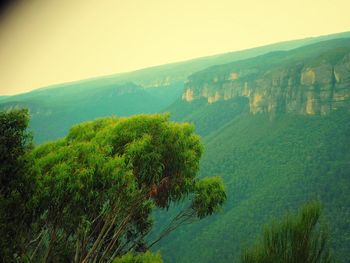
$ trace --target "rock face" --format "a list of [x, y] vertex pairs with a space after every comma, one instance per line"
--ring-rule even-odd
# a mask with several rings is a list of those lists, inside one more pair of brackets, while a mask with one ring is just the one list
[[290, 52], [271, 54], [246, 61], [214, 67], [191, 76], [185, 86], [185, 90], [182, 98], [188, 102], [205, 97], [209, 104], [222, 100], [228, 100], [239, 96], [248, 97], [250, 112], [254, 114], [262, 112], [267, 112], [272, 114], [281, 113], [291, 113], [311, 115], [317, 114], [324, 115], [335, 109], [343, 107], [348, 107], [350, 98], [350, 40], [343, 41], [343, 45], [338, 44], [332, 49], [332, 43], [325, 42], [326, 48], [314, 47], [310, 46], [310, 56], [307, 49], [297, 50]]

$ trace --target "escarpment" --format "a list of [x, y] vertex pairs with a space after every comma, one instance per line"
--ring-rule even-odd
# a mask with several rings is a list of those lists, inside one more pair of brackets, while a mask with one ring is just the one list
[[319, 45], [315, 47], [310, 46], [310, 53], [307, 49], [297, 50], [290, 52], [279, 52], [270, 54], [252, 59], [214, 67], [208, 69], [191, 76], [186, 84], [182, 99], [189, 102], [201, 98], [205, 98], [209, 104], [222, 100], [228, 100], [238, 97], [249, 97], [249, 111], [254, 114], [264, 112], [273, 114], [280, 113], [291, 113], [311, 115], [325, 115], [336, 109], [350, 106], [350, 40], [342, 40], [341, 44], [337, 42], [333, 49], [332, 43], [328, 43], [329, 46], [323, 47]]

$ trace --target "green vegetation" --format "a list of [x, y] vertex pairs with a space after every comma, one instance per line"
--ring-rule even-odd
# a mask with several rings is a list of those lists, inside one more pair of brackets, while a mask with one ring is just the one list
[[287, 214], [281, 221], [275, 222], [268, 228], [265, 231], [262, 239], [254, 247], [243, 252], [241, 260], [242, 263], [294, 263], [298, 262], [311, 263], [328, 263], [333, 262], [327, 242], [328, 237], [325, 229], [319, 227], [319, 219], [321, 210], [319, 202], [311, 202], [303, 206], [299, 214], [297, 215]]
[[[249, 99], [240, 97], [208, 104], [206, 99], [195, 99], [190, 102], [178, 101], [168, 108], [175, 121], [189, 121], [195, 124], [197, 132], [204, 137], [205, 153], [201, 161], [200, 176], [217, 175], [224, 179], [228, 198], [222, 213], [201, 222], [191, 227], [185, 227], [175, 235], [163, 240], [156, 248], [160, 250], [165, 261], [183, 263], [198, 262], [205, 263], [238, 261], [241, 249], [251, 245], [260, 232], [263, 226], [273, 218], [279, 217], [289, 210], [296, 209], [311, 199], [319, 199], [324, 207], [324, 216], [326, 221], [330, 222], [330, 245], [337, 261], [346, 262], [350, 255], [350, 201], [349, 197], [350, 187], [349, 181], [350, 169], [350, 117], [349, 113], [350, 105], [347, 100], [349, 93], [349, 38], [316, 44], [291, 51], [272, 53], [256, 58], [210, 68], [194, 75], [188, 84], [191, 89], [199, 90], [204, 87], [215, 91], [225, 85], [225, 78], [235, 65], [237, 71], [246, 66], [249, 77], [247, 81], [260, 81], [260, 85], [253, 86], [252, 92], [276, 92], [278, 103], [283, 104], [289, 99], [296, 105], [301, 93], [293, 93], [295, 97], [284, 91], [300, 91], [304, 87], [285, 84], [272, 86], [272, 74], [278, 80], [292, 67], [306, 68], [317, 65], [315, 72], [321, 76], [313, 86], [307, 86], [306, 90], [314, 95], [313, 101], [315, 105], [328, 91], [341, 92], [344, 98], [331, 111], [324, 115], [304, 115], [303, 100], [292, 114], [277, 110], [275, 114], [265, 113], [252, 114], [249, 110]], [[322, 73], [325, 68], [331, 69], [334, 60], [342, 63], [344, 78], [335, 85], [330, 74], [322, 78]], [[256, 79], [253, 68], [264, 68], [263, 74]], [[188, 239], [192, 240], [191, 247], [181, 246]], [[290, 76], [300, 83], [300, 73]], [[157, 224], [161, 225], [164, 220], [161, 215]], [[265, 83], [266, 90], [261, 89], [261, 83]], [[325, 100], [324, 104], [332, 102]], [[177, 252], [172, 251], [176, 246]]]
[[[30, 181], [36, 184], [28, 200], [16, 200], [16, 204], [29, 208], [22, 213], [31, 219], [22, 232], [21, 226], [17, 229], [19, 238], [25, 245], [22, 250], [5, 244], [12, 230], [11, 225], [1, 228], [4, 234], [1, 238], [1, 244], [9, 250], [5, 258], [12, 258], [15, 253], [24, 261], [35, 262], [108, 262], [131, 251], [144, 251], [159, 241], [166, 235], [183, 224], [191, 222], [196, 218], [201, 219], [214, 213], [222, 206], [226, 198], [223, 184], [220, 178], [209, 178], [202, 180], [196, 179], [202, 148], [199, 137], [193, 133], [192, 125], [168, 122], [168, 115], [141, 115], [130, 118], [104, 118], [74, 126], [65, 138], [42, 145], [27, 153], [27, 160], [34, 160], [27, 168], [31, 173]], [[163, 234], [151, 243], [146, 242], [145, 238], [152, 227], [151, 213], [153, 208], [166, 209], [173, 203], [180, 203], [185, 198], [191, 200], [186, 208], [175, 217]], [[25, 111], [1, 113], [5, 121], [17, 117], [20, 121], [10, 123], [9, 133], [5, 133], [1, 136], [3, 143], [2, 148], [6, 147], [6, 141], [23, 142], [15, 147], [11, 156], [23, 156], [26, 135], [25, 130], [28, 118]], [[11, 194], [20, 188], [28, 194], [29, 189], [23, 186], [23, 177], [16, 176], [17, 182], [7, 184]], [[9, 215], [11, 206], [7, 205], [10, 197], [6, 195], [7, 190], [2, 188], [2, 209]], [[1, 179], [4, 180], [10, 176], [12, 170], [4, 169]], [[11, 166], [19, 164], [12, 164], [8, 157], [4, 164]], [[9, 223], [10, 219], [4, 216], [4, 227]], [[150, 255], [146, 254], [141, 258], [147, 261]], [[23, 220], [21, 215], [16, 215], [19, 220]], [[135, 262], [142, 260], [136, 256]]]
[[[350, 201], [349, 197], [350, 151], [350, 106], [347, 100], [349, 65], [344, 56], [349, 53], [349, 39], [341, 39], [285, 52], [275, 52], [259, 57], [203, 69], [219, 61], [224, 63], [253, 56], [274, 50], [273, 46], [238, 53], [231, 57], [219, 56], [193, 62], [170, 65], [113, 77], [79, 82], [12, 97], [1, 98], [1, 108], [29, 107], [36, 143], [62, 137], [72, 124], [100, 116], [115, 114], [127, 116], [132, 114], [157, 112], [164, 108], [171, 112], [172, 120], [192, 122], [203, 139], [205, 151], [202, 158], [202, 146], [191, 125], [169, 122], [167, 115], [141, 115], [129, 118], [109, 117], [76, 125], [61, 139], [41, 145], [32, 150], [30, 137], [25, 130], [29, 114], [20, 110], [1, 113], [1, 139], [0, 245], [2, 260], [9, 262], [15, 257], [20, 261], [75, 262], [123, 260], [127, 262], [161, 261], [160, 256], [144, 251], [160, 251], [165, 262], [187, 263], [238, 262], [242, 247], [251, 247], [265, 224], [291, 210], [295, 210], [310, 199], [318, 199], [322, 203], [325, 221], [329, 222], [330, 246], [337, 261], [344, 262], [350, 257]], [[249, 97], [237, 97], [208, 104], [206, 99], [195, 99], [189, 103], [178, 98], [185, 79], [192, 71], [202, 69], [188, 79], [196, 92], [205, 84], [211, 93], [224, 85], [229, 73], [236, 68], [247, 70], [238, 81], [264, 82], [265, 92], [271, 92], [271, 79], [284, 83], [273, 89], [276, 94], [276, 110], [284, 107], [287, 101], [286, 88], [294, 94], [289, 98], [296, 110], [293, 114], [278, 110], [274, 113], [251, 114]], [[337, 92], [337, 102], [326, 115], [304, 115], [306, 99], [297, 92], [300, 87], [287, 84], [282, 81], [285, 73], [299, 83], [301, 69], [317, 66], [316, 73], [331, 72], [312, 86], [307, 86], [306, 93], [314, 95], [314, 106], [325, 96]], [[271, 236], [284, 226], [283, 222], [276, 224]], [[290, 222], [299, 222], [300, 217], [288, 216]], [[342, 65], [333, 72], [328, 70], [339, 64], [340, 58]], [[286, 42], [283, 49], [287, 50], [295, 46]], [[166, 87], [158, 87], [165, 80], [169, 81]], [[175, 229], [177, 234], [167, 236]], [[332, 103], [323, 99], [324, 105]]]
[[25, 158], [26, 153], [31, 149], [31, 139], [30, 135], [26, 130], [29, 120], [28, 111], [24, 110], [18, 110], [9, 112], [0, 112], [0, 238], [1, 262], [10, 262], [13, 256], [16, 252], [20, 252], [24, 250], [26, 244], [22, 237], [28, 237], [28, 229], [30, 222], [32, 211], [29, 206], [30, 199], [33, 192], [34, 183], [28, 169], [31, 164], [30, 158]]
[[203, 136], [208, 136], [216, 131], [220, 127], [224, 126], [231, 122], [237, 117], [246, 112], [248, 108], [248, 99], [243, 97], [238, 97], [233, 99], [225, 101], [219, 101], [213, 104], [208, 104], [206, 100], [204, 99], [197, 100], [190, 103], [180, 100], [170, 106], [167, 110], [172, 113], [171, 116], [174, 120], [180, 120], [195, 123], [196, 131]]
[[159, 253], [155, 254], [153, 254], [149, 252], [144, 252], [146, 253], [136, 255], [129, 253], [125, 255], [120, 258], [113, 261], [113, 263], [163, 263], [163, 262]]
[[112, 84], [107, 83], [97, 88], [96, 86], [87, 84], [82, 85], [68, 85], [58, 88], [38, 90], [31, 93], [10, 97], [9, 101], [5, 101], [0, 105], [0, 109], [24, 108], [29, 108], [31, 116], [30, 127], [33, 132], [35, 142], [39, 143], [65, 136], [72, 125], [100, 117], [113, 115], [124, 116], [128, 116], [139, 113], [154, 113], [159, 111], [173, 101], [173, 97], [178, 97], [182, 89], [182, 85], [172, 85], [173, 94], [167, 93], [171, 102], [163, 99], [159, 91], [152, 89], [146, 90], [139, 86], [132, 83]]
[[[201, 161], [200, 177], [215, 175], [222, 177], [225, 183], [228, 199], [222, 213], [190, 227], [184, 227], [173, 236], [163, 240], [156, 248], [160, 249], [165, 262], [231, 262], [239, 259], [241, 248], [252, 244], [264, 225], [273, 218], [279, 217], [287, 210], [296, 209], [308, 200], [318, 198], [324, 206], [324, 219], [330, 223], [330, 244], [335, 252], [335, 258], [342, 262], [349, 258], [350, 208], [349, 192], [350, 154], [348, 147], [350, 143], [350, 117], [348, 111], [337, 111], [327, 116], [282, 115], [272, 119], [266, 114], [253, 115], [246, 113], [237, 116], [230, 122], [216, 128], [209, 136], [204, 137], [205, 153]], [[191, 247], [181, 246], [188, 239], [192, 240]]]

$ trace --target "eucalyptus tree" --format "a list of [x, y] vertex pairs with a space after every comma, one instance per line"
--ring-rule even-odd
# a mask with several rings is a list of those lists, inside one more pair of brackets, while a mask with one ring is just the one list
[[29, 233], [29, 226], [31, 222], [31, 208], [29, 204], [31, 195], [34, 190], [34, 184], [31, 178], [30, 168], [31, 164], [30, 160], [25, 155], [31, 150], [32, 146], [30, 133], [27, 130], [29, 119], [29, 114], [27, 110], [15, 109], [14, 110], [0, 111], [0, 262], [11, 262], [16, 255], [24, 252]]
[[[33, 207], [37, 219], [33, 227], [36, 236], [33, 240], [27, 256], [31, 261], [54, 262], [72, 261], [77, 262], [110, 262], [115, 258], [132, 251], [144, 251], [180, 225], [195, 218], [203, 218], [217, 212], [227, 198], [221, 179], [215, 178], [199, 180], [196, 176], [199, 168], [199, 162], [203, 149], [200, 139], [194, 132], [193, 126], [187, 123], [170, 123], [168, 115], [139, 115], [126, 118], [107, 117], [73, 126], [66, 137], [37, 147], [30, 156], [35, 160], [34, 169], [36, 173], [35, 180], [37, 188], [32, 199]], [[174, 224], [165, 230], [161, 237], [148, 245], [144, 238], [152, 228], [151, 212], [154, 208], [167, 209], [171, 203], [182, 202], [185, 198], [192, 200], [187, 208], [174, 220]]]

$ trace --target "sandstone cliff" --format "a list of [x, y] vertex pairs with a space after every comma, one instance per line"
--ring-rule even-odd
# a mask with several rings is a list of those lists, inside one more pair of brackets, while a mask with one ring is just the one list
[[182, 98], [189, 102], [204, 97], [209, 104], [222, 100], [229, 100], [239, 96], [248, 97], [250, 112], [254, 114], [259, 112], [278, 113], [317, 114], [324, 115], [335, 109], [348, 106], [350, 98], [350, 38], [323, 42], [287, 52], [278, 52], [251, 59], [210, 68], [189, 77]]

